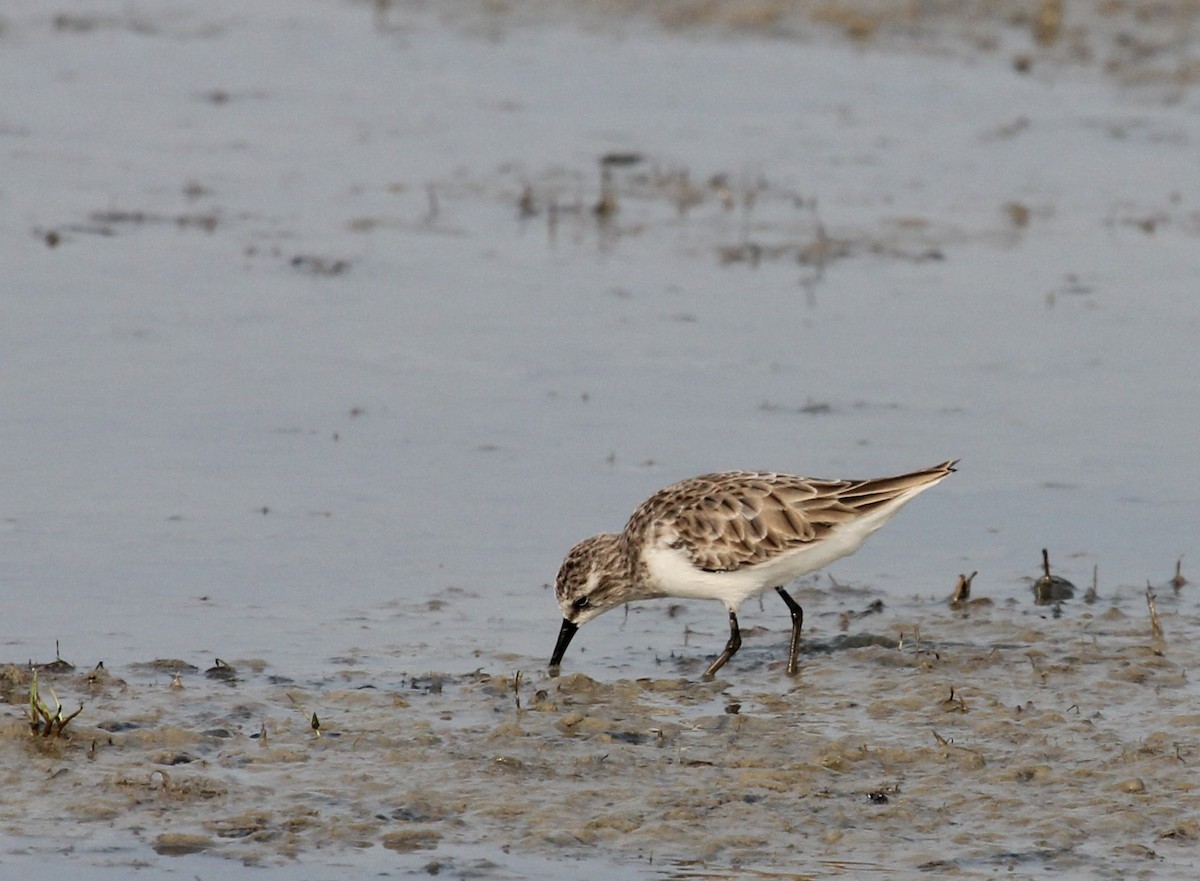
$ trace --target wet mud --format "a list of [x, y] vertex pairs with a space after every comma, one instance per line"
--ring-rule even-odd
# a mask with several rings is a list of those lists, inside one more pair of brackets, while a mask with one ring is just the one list
[[678, 648], [659, 677], [629, 680], [576, 655], [557, 679], [523, 658], [520, 672], [491, 668], [388, 680], [387, 670], [345, 666], [322, 680], [290, 681], [266, 660], [230, 661], [208, 669], [170, 659], [79, 672], [60, 661], [37, 669], [40, 694], [84, 709], [57, 737], [36, 735], [22, 714], [34, 672], [26, 665], [8, 665], [0, 678], [7, 707], [0, 736], [5, 792], [0, 821], [34, 853], [69, 848], [135, 865], [150, 856], [201, 855], [268, 867], [380, 848], [437, 873], [474, 849], [573, 861], [599, 857], [663, 877], [735, 877], [740, 867], [769, 866], [786, 874], [949, 873], [962, 877], [1049, 872], [1092, 878], [1156, 877], [1192, 865], [1200, 845], [1200, 801], [1190, 768], [1200, 759], [1199, 715], [1187, 671], [1196, 665], [1200, 618], [1188, 587], [1156, 592], [1160, 635], [1155, 637], [1144, 598], [1132, 587], [1090, 604], [1067, 602], [1055, 613], [1029, 600], [885, 603], [812, 584], [798, 593], [817, 622], [807, 632], [800, 675], [785, 676], [786, 628], [751, 629], [742, 651], [715, 682], [697, 680], [707, 660], [702, 648]]

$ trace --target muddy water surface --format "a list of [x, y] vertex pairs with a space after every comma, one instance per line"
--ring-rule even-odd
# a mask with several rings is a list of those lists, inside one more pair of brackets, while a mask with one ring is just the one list
[[[132, 867], [193, 879], [256, 871], [290, 879], [364, 874], [466, 877], [1195, 877], [1200, 817], [1193, 784], [1200, 702], [1191, 680], [1200, 628], [1193, 586], [1167, 583], [1179, 557], [1188, 576], [1200, 520], [1196, 260], [1200, 221], [1195, 4], [1028, 4], [999, 16], [991, 4], [893, 5], [522, 3], [205, 2], [74, 5], [69, 13], [18, 2], [0, 11], [0, 266], [0, 474], [0, 812], [0, 874], [125, 878]], [[676, 479], [721, 468], [764, 468], [843, 478], [897, 473], [957, 456], [962, 466], [851, 557], [795, 589], [807, 612], [801, 675], [784, 676], [787, 616], [772, 596], [742, 608], [745, 646], [714, 684], [698, 678], [727, 635], [716, 604], [655, 602], [600, 617], [576, 636], [558, 680], [544, 672], [560, 619], [548, 586], [565, 551], [583, 536], [619, 526], [642, 498]], [[76, 715], [58, 737], [33, 737], [27, 717], [34, 665], [53, 661], [55, 643], [76, 669], [38, 668], [38, 695]], [[1034, 604], [1042, 547], [1077, 594], [1059, 607]], [[976, 571], [972, 606], [947, 605], [956, 575]], [[1153, 634], [1146, 584], [1153, 584], [1162, 635]]]

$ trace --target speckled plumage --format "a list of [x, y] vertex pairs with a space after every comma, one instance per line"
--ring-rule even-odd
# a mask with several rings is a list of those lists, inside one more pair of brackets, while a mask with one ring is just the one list
[[622, 532], [596, 535], [577, 544], [563, 561], [556, 583], [556, 597], [565, 619], [551, 664], [557, 666], [575, 629], [605, 611], [631, 601], [667, 596], [719, 599], [728, 607], [731, 625], [730, 643], [706, 673], [711, 676], [741, 645], [735, 613], [743, 600], [775, 587], [792, 611], [794, 630], [789, 671], [794, 672], [802, 611], [782, 588], [795, 579], [853, 552], [906, 502], [953, 472], [954, 460], [927, 469], [893, 477], [858, 480], [825, 480], [768, 472], [723, 472], [690, 478], [659, 490], [637, 508]]

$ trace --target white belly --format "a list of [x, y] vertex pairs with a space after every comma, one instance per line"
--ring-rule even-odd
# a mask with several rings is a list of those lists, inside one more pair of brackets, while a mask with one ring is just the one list
[[841, 541], [832, 538], [786, 552], [766, 562], [748, 567], [715, 573], [696, 568], [684, 551], [667, 547], [648, 547], [643, 556], [654, 591], [672, 597], [721, 600], [731, 612], [736, 612], [743, 601], [774, 587], [785, 587], [797, 579], [857, 550], [863, 539]]

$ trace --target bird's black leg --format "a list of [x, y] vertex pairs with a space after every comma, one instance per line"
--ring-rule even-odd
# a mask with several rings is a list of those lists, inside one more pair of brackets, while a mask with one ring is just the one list
[[798, 653], [801, 629], [803, 622], [803, 609], [782, 587], [776, 587], [775, 589], [788, 607], [792, 621], [792, 629], [787, 675], [796, 675], [798, 668]]
[[713, 662], [703, 675], [703, 679], [712, 679], [715, 673], [737, 652], [741, 645], [741, 636], [735, 612], [731, 610], [729, 614], [730, 627], [731, 631], [729, 639], [723, 651]]

